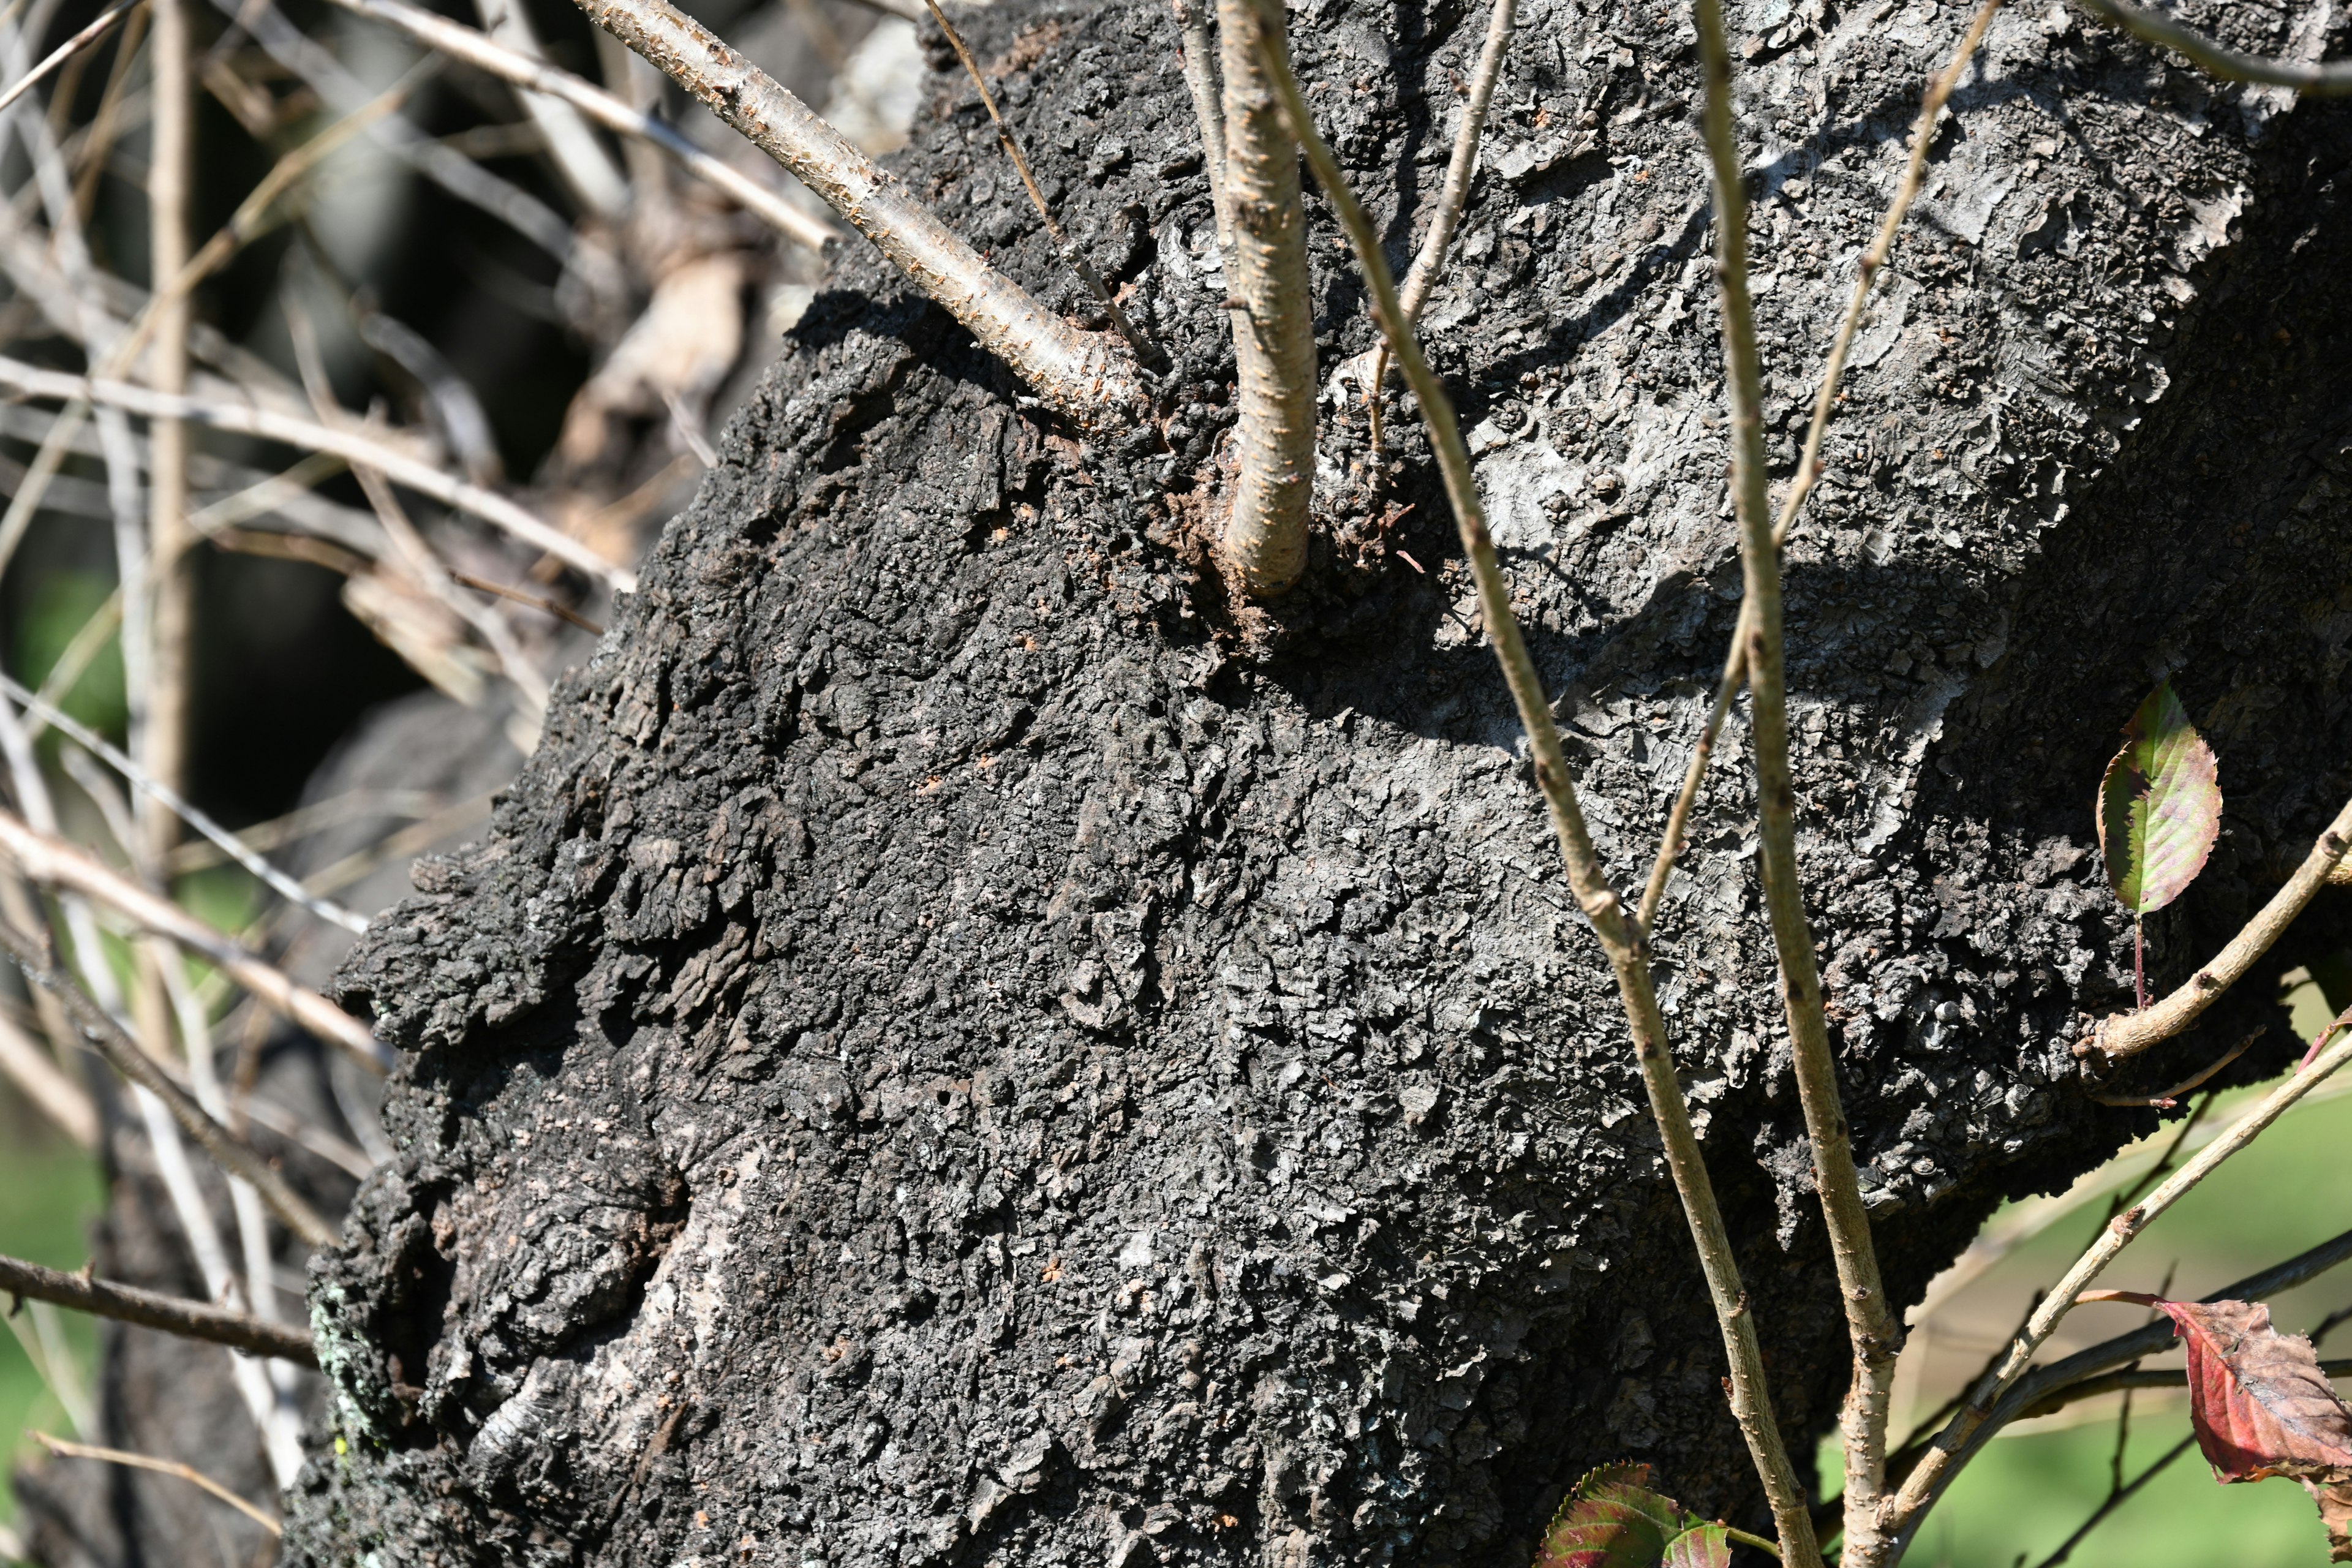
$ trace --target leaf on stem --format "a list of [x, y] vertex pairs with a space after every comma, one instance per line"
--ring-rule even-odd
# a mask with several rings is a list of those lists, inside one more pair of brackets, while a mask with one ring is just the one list
[[2110, 882], [2122, 906], [2137, 920], [2167, 906], [2183, 892], [2204, 868], [2218, 834], [2222, 802], [2214, 753], [2194, 729], [2168, 681], [2146, 698], [2126, 728], [2126, 743], [2107, 766], [2096, 800], [2096, 825]]
[[2232, 1300], [2181, 1303], [2130, 1291], [2093, 1291], [2077, 1300], [2127, 1301], [2158, 1309], [2170, 1317], [2186, 1349], [2193, 1428], [2218, 1482], [2233, 1483], [2284, 1476], [2297, 1480], [2313, 1496], [2329, 1536], [2332, 1562], [2352, 1562], [2352, 1413], [2322, 1372], [2310, 1340], [2275, 1331], [2266, 1305]]
[[1540, 1547], [1535, 1568], [1729, 1568], [1730, 1550], [1727, 1528], [1685, 1512], [1677, 1503], [1648, 1489], [1650, 1468], [1643, 1463], [1605, 1466], [1587, 1475], [1563, 1501]]

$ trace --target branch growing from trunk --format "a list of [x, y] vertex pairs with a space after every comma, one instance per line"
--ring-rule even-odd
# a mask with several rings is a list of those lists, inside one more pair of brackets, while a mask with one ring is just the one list
[[[336, 1232], [262, 1156], [219, 1124], [144, 1052], [115, 1021], [53, 963], [42, 942], [0, 920], [0, 944], [32, 982], [53, 994], [92, 1047], [126, 1079], [152, 1093], [223, 1170], [248, 1183], [278, 1218], [308, 1246], [332, 1246]], [[12, 816], [0, 812], [0, 833], [22, 826]]]
[[1218, 10], [1226, 136], [1226, 198], [1233, 237], [1226, 275], [1234, 313], [1238, 383], [1238, 477], [1223, 541], [1223, 556], [1253, 596], [1274, 597], [1294, 586], [1305, 570], [1315, 452], [1316, 419], [1315, 358], [1297, 143], [1286, 125], [1268, 61], [1286, 49], [1280, 13], [1270, 16], [1253, 0], [1219, 0]]
[[2226, 79], [2285, 88], [2311, 96], [2337, 96], [2352, 93], [2352, 62], [2313, 63], [2277, 60], [2231, 50], [2163, 16], [2118, 0], [2074, 0], [2090, 16], [2150, 43], [2174, 50], [2210, 74]]
[[1058, 411], [1084, 427], [1108, 433], [1131, 428], [1144, 417], [1150, 401], [1135, 360], [1115, 338], [1082, 331], [1046, 310], [801, 100], [667, 0], [578, 0], [591, 18], [676, 80], [716, 115], [785, 167], [868, 238], [920, 289]]
[[1262, 59], [1289, 124], [1340, 217], [1371, 290], [1377, 319], [1422, 409], [1477, 586], [1486, 626], [1531, 746], [1536, 773], [1574, 894], [1612, 962], [1649, 1100], [1717, 1315], [1731, 1373], [1727, 1382], [1729, 1402], [1766, 1489], [1780, 1536], [1782, 1561], [1793, 1568], [1819, 1568], [1822, 1560], [1804, 1497], [1772, 1413], [1758, 1337], [1729, 1240], [1680, 1089], [1643, 949], [1591, 841], [1547, 697], [1518, 627], [1454, 409], [1417, 344], [1374, 231], [1321, 137], [1281, 48], [1278, 32], [1261, 34]]
[[249, 952], [231, 938], [199, 921], [176, 905], [114, 872], [76, 846], [37, 832], [13, 813], [0, 809], [0, 849], [35, 883], [76, 892], [112, 908], [144, 930], [174, 942], [206, 959], [266, 1004], [320, 1038], [341, 1047], [379, 1070], [387, 1066], [388, 1051], [373, 1038], [370, 1026]]
[[37, 1300], [183, 1337], [224, 1345], [253, 1355], [277, 1358], [314, 1369], [319, 1365], [311, 1339], [306, 1329], [269, 1322], [197, 1301], [49, 1268], [37, 1264], [0, 1254], [0, 1292]]
[[1943, 1430], [1937, 1435], [1889, 1503], [1883, 1526], [1894, 1544], [1892, 1563], [1958, 1470], [1979, 1445], [1978, 1436], [2005, 1405], [2004, 1397], [2075, 1303], [2076, 1297], [2156, 1218], [2262, 1133], [2284, 1112], [2352, 1058], [2352, 1036], [2347, 1036], [2272, 1092], [2258, 1110], [2230, 1129], [2141, 1201], [2116, 1217], [2051, 1289], [1997, 1363], [1986, 1372]]
[[56, 1457], [86, 1458], [168, 1475], [190, 1483], [238, 1510], [274, 1537], [283, 1537], [280, 1521], [218, 1481], [184, 1463], [120, 1449], [73, 1442], [36, 1431], [27, 1434]]
[[[1984, 0], [1946, 69], [1929, 82], [1914, 131], [1905, 174], [1873, 244], [1858, 263], [1856, 279], [1817, 392], [1814, 409], [1796, 473], [1783, 500], [1773, 533], [1776, 547], [1783, 545], [1823, 469], [1819, 456], [1827, 424], [1835, 405], [1851, 346], [1875, 280], [1890, 255], [1892, 245], [1920, 188], [1937, 120], [2003, 0]], [[1664, 896], [1674, 862], [1683, 848], [1687, 824], [1716, 742], [1747, 673], [1748, 607], [1745, 602], [1715, 699], [1685, 772], [1640, 908], [1639, 925], [1646, 936]]]
[[1227, 139], [1214, 38], [1209, 21], [1208, 0], [1172, 0], [1179, 33], [1182, 68], [1202, 142], [1204, 170], [1210, 186], [1216, 234], [1221, 254], [1230, 260], [1232, 239], [1226, 193]]
[[2352, 802], [2348, 800], [2293, 877], [2218, 954], [2174, 992], [2146, 1010], [2101, 1019], [2088, 1039], [2076, 1043], [2077, 1056], [2097, 1056], [2109, 1062], [2133, 1056], [2181, 1033], [2208, 1007], [2251, 969], [2326, 883], [2352, 845]]
[[1733, 441], [1731, 489], [1742, 535], [1745, 637], [1759, 797], [1761, 879], [1779, 960], [1796, 1077], [1853, 1351], [1854, 1379], [1841, 1416], [1845, 1458], [1843, 1564], [1875, 1568], [1885, 1551], [1879, 1525], [1887, 1415], [1901, 1332], [1886, 1301], [1840, 1100], [1814, 949], [1805, 912], [1794, 837], [1794, 795], [1790, 773], [1780, 553], [1768, 497], [1755, 322], [1748, 286], [1748, 208], [1733, 116], [1730, 55], [1719, 0], [1698, 0], [1695, 7], [1704, 78], [1703, 135], [1712, 170], [1717, 236], [1716, 258]]

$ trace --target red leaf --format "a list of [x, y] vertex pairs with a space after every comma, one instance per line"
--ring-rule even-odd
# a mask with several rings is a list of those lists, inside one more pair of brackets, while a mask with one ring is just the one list
[[2332, 1562], [2352, 1562], [2352, 1412], [2323, 1373], [2308, 1339], [2274, 1331], [2266, 1304], [2238, 1301], [2178, 1302], [2126, 1292], [2088, 1292], [2082, 1300], [2125, 1300], [2154, 1307], [2171, 1316], [2186, 1349], [2194, 1431], [2218, 1480], [2228, 1484], [2282, 1476], [2296, 1479], [2313, 1495], [2329, 1534]]
[[1584, 1478], [1564, 1500], [1540, 1547], [1535, 1568], [1730, 1568], [1729, 1541], [1724, 1527], [1685, 1513], [1675, 1502], [1648, 1489], [1650, 1467], [1639, 1463], [1600, 1468]]

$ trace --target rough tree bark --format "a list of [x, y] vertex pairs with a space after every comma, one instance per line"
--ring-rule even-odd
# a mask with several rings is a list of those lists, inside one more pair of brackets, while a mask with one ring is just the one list
[[[1360, 405], [1328, 412], [1316, 557], [1299, 591], [1267, 611], [1230, 606], [1204, 554], [1217, 530], [1232, 367], [1215, 242], [1169, 16], [1146, 5], [992, 11], [971, 25], [1069, 218], [1176, 359], [1172, 418], [1127, 447], [1082, 443], [1033, 408], [941, 314], [856, 257], [807, 318], [596, 655], [561, 686], [544, 741], [478, 847], [430, 863], [342, 972], [403, 1055], [384, 1116], [400, 1158], [365, 1184], [310, 1298], [332, 1398], [287, 1536], [294, 1563], [1514, 1563], [1580, 1467], [1636, 1456], [1688, 1503], [1754, 1524], [1755, 1491], [1718, 1392], [1718, 1352], [1600, 959], [1567, 897], [1415, 426], [1390, 421], [1394, 475], [1374, 493]], [[2230, 815], [2212, 870], [2149, 931], [2158, 977], [2183, 975], [2282, 876], [2352, 784], [2352, 529], [2348, 531], [2352, 121], [2225, 89], [2040, 6], [1998, 22], [1866, 334], [1788, 586], [1803, 859], [1890, 1288], [1910, 1299], [2001, 1196], [2051, 1186], [2155, 1120], [2092, 1103], [2069, 1047], [2082, 1018], [2128, 996], [2130, 945], [2091, 851], [2089, 800], [2118, 723], [2167, 671], [2221, 752]], [[1464, 405], [1536, 650], [1580, 744], [1588, 806], [1621, 887], [1636, 885], [1724, 650], [1737, 590], [1685, 21], [1601, 1], [1528, 0], [1473, 209], [1423, 326]], [[1667, 1006], [1794, 1435], [1828, 1425], [1846, 1367], [1756, 900], [1749, 785], [1736, 723], [1656, 934]], [[1752, 5], [1744, 52], [1775, 460], [1790, 461], [1826, 331], [1893, 179], [1919, 83], [1960, 32], [1959, 7]], [[1310, 0], [1292, 11], [1301, 75], [1402, 258], [1424, 212], [1484, 14], [1400, 0]], [[901, 168], [1025, 284], [1066, 289], [965, 88], [946, 77]], [[2154, 1085], [2264, 1013], [2274, 973], [2347, 926], [2332, 894], [2221, 1017], [2129, 1072]], [[1371, 343], [1328, 214], [1310, 196], [1318, 327], [1326, 370]], [[2328, 12], [2189, 6], [2248, 47], [2316, 54]], [[2282, 1038], [2237, 1070], [2276, 1071]]]

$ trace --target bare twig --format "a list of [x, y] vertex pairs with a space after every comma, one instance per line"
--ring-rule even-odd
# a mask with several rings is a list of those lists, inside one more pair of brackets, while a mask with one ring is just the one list
[[33, 1299], [184, 1337], [219, 1344], [257, 1356], [273, 1357], [314, 1369], [318, 1364], [310, 1332], [296, 1326], [275, 1324], [200, 1302], [55, 1269], [0, 1254], [0, 1292]]
[[27, 690], [5, 673], [0, 673], [0, 689], [44, 723], [57, 729], [107, 762], [143, 795], [158, 799], [275, 892], [318, 916], [355, 933], [366, 930], [365, 919], [306, 889], [303, 885], [257, 854], [205, 814], [167, 786], [151, 778], [120, 750], [38, 694]]
[[1254, 0], [1217, 0], [1226, 134], [1226, 199], [1234, 242], [1225, 274], [1234, 312], [1238, 381], [1236, 447], [1239, 469], [1222, 542], [1224, 558], [1254, 597], [1276, 596], [1294, 586], [1305, 570], [1315, 458], [1316, 416], [1315, 353], [1306, 251], [1306, 220], [1296, 141], [1286, 127], [1266, 62], [1270, 49], [1286, 48], [1282, 13], [1266, 14]]
[[2117, 0], [2074, 0], [2089, 15], [2153, 44], [2174, 50], [2210, 74], [2226, 79], [2284, 88], [2310, 96], [2338, 96], [2352, 92], [2352, 62], [2311, 63], [2273, 59], [2232, 50], [2162, 15]]
[[[618, 218], [629, 205], [629, 193], [625, 175], [595, 138], [574, 105], [527, 89], [517, 95], [542, 136], [549, 157], [585, 208], [607, 219]], [[477, 0], [476, 8], [491, 40], [528, 59], [544, 58], [526, 8], [513, 0]]]
[[[192, 717], [194, 586], [188, 553], [195, 537], [188, 528], [189, 433], [184, 421], [165, 418], [152, 421], [149, 432], [148, 642], [150, 668], [148, 717], [139, 758], [148, 777], [175, 792], [184, 784]], [[173, 279], [189, 260], [188, 212], [195, 136], [187, 0], [150, 0], [154, 27], [149, 43], [152, 109], [148, 187], [152, 278]], [[190, 300], [186, 290], [165, 290], [151, 303], [154, 346], [148, 366], [148, 382], [159, 394], [184, 395], [189, 373]], [[151, 868], [168, 854], [178, 838], [179, 819], [165, 802], [148, 794], [141, 798], [139, 842], [124, 845], [136, 864]]]
[[1150, 404], [1135, 360], [1115, 336], [1083, 332], [1045, 310], [796, 97], [667, 0], [579, 0], [592, 19], [663, 70], [723, 121], [780, 163], [865, 235], [916, 285], [971, 331], [977, 341], [1064, 415], [1089, 430], [1131, 429]]
[[[1873, 243], [1858, 262], [1856, 278], [1816, 395], [1814, 409], [1796, 472], [1784, 497], [1773, 531], [1775, 546], [1783, 545], [1822, 470], [1819, 456], [1826, 426], [1836, 404], [1850, 350], [1874, 281], [1888, 258], [1895, 239], [1920, 188], [1937, 120], [2003, 0], [1984, 0], [1946, 68], [1928, 83], [1915, 126], [1905, 173]], [[1643, 898], [1639, 924], [1646, 936], [1666, 889], [1673, 864], [1684, 847], [1687, 826], [1714, 745], [1747, 674], [1748, 605], [1745, 600], [1714, 700], [1687, 767]]]
[[2112, 1486], [2108, 1495], [2068, 1538], [2040, 1564], [2040, 1568], [2056, 1568], [2067, 1561], [2075, 1547], [2106, 1519], [2157, 1476], [2190, 1449], [2198, 1442], [2194, 1431], [2152, 1462], [2130, 1482]]
[[2110, 1062], [2132, 1056], [2182, 1032], [2254, 964], [2309, 902], [2352, 844], [2352, 800], [2347, 802], [2293, 877], [2221, 951], [2173, 993], [2145, 1010], [2105, 1018], [2074, 1047], [2077, 1056], [2097, 1056]]
[[2194, 1090], [2244, 1054], [2268, 1030], [2266, 1026], [2252, 1032], [2222, 1056], [2181, 1083], [2150, 1097], [2132, 1097], [2100, 1095], [2091, 1097], [2098, 1103], [2119, 1108], [2142, 1108], [2170, 1109], [2177, 1105], [2179, 1098]]
[[282, 1536], [282, 1527], [278, 1521], [223, 1484], [184, 1463], [128, 1451], [64, 1440], [37, 1430], [28, 1434], [53, 1454], [60, 1457], [88, 1458], [167, 1475], [187, 1481], [240, 1511], [274, 1537]]
[[2340, 1014], [2315, 1037], [2310, 1047], [2299, 1062], [2296, 1070], [2302, 1070], [2311, 1063], [2335, 1037], [2352, 1025], [2352, 1008], [2348, 1008]]
[[1342, 222], [1371, 292], [1375, 314], [1423, 415], [1478, 591], [1485, 624], [1529, 742], [1536, 773], [1575, 897], [1612, 964], [1652, 1110], [1694, 1237], [1724, 1340], [1729, 1367], [1728, 1399], [1770, 1500], [1784, 1561], [1797, 1568], [1819, 1568], [1821, 1557], [1804, 1497], [1773, 1415], [1758, 1336], [1727, 1235], [1675, 1072], [1648, 964], [1620, 896], [1609, 883], [1583, 817], [1549, 706], [1516, 619], [1454, 411], [1418, 346], [1373, 229], [1313, 121], [1282, 47], [1280, 32], [1270, 26], [1257, 34], [1266, 75], [1294, 133]]
[[[249, 1183], [285, 1225], [313, 1247], [333, 1244], [335, 1232], [260, 1154], [232, 1136], [131, 1039], [115, 1021], [55, 965], [40, 940], [0, 921], [0, 945], [32, 981], [56, 995], [86, 1039], [119, 1073], [155, 1096], [224, 1170]], [[10, 814], [0, 814], [0, 833], [14, 837], [22, 825]]]
[[334, 455], [351, 462], [377, 468], [393, 481], [493, 524], [525, 543], [624, 592], [635, 591], [635, 575], [494, 492], [458, 479], [356, 432], [334, 428], [249, 405], [163, 395], [116, 381], [90, 380], [0, 357], [0, 384], [34, 397], [60, 402], [79, 399], [153, 418], [181, 418], [226, 431]]
[[1135, 329], [1105, 280], [1061, 225], [1038, 184], [1015, 135], [1001, 113], [977, 61], [937, 0], [925, 0], [932, 18], [961, 60], [996, 130], [1001, 147], [1013, 163], [1045, 228], [1065, 261], [1076, 272], [1108, 316], [1115, 329], [1141, 363], [1153, 365], [1162, 360], [1157, 349]]
[[95, 1150], [100, 1134], [99, 1114], [88, 1093], [62, 1071], [46, 1051], [5, 1016], [0, 1016], [0, 1072], [37, 1108], [78, 1145], [86, 1150]]
[[1945, 1428], [1936, 1436], [1891, 1502], [1885, 1522], [1899, 1549], [1975, 1447], [1976, 1435], [1989, 1425], [2033, 1357], [2096, 1277], [2148, 1225], [2352, 1058], [2352, 1037], [2347, 1037], [2273, 1091], [2258, 1108], [2204, 1149], [2146, 1198], [2115, 1218], [2056, 1284], [1999, 1362], [1975, 1386]]
[[592, 635], [602, 637], [604, 627], [551, 598], [501, 584], [453, 570], [447, 574], [452, 581], [475, 590], [535, 608]]
[[[2130, 1369], [2088, 1378], [2059, 1388], [2019, 1411], [2017, 1421], [2038, 1419], [2079, 1403], [2110, 1394], [2143, 1390], [2177, 1390], [2187, 1386], [2186, 1368]], [[2319, 1362], [2321, 1373], [2331, 1379], [2352, 1376], [2352, 1358], [2336, 1358]], [[2101, 1293], [2090, 1292], [2084, 1300], [2095, 1299]], [[2161, 1326], [2169, 1331], [2168, 1321]]]
[[348, 9], [397, 29], [426, 46], [533, 93], [568, 105], [612, 132], [643, 140], [675, 159], [687, 171], [789, 238], [817, 251], [840, 237], [837, 231], [697, 145], [676, 129], [571, 73], [506, 47], [488, 36], [401, 0], [337, 0]]
[[129, 4], [118, 5], [104, 13], [68, 39], [0, 93], [0, 110], [4, 110], [79, 52], [100, 39], [124, 16], [134, 8], [139, 0], [133, 0]]
[[77, 846], [36, 831], [13, 813], [0, 809], [0, 847], [32, 881], [77, 892], [114, 909], [144, 930], [167, 938], [201, 955], [275, 1009], [320, 1037], [344, 1047], [362, 1061], [380, 1068], [389, 1065], [390, 1053], [373, 1038], [370, 1026], [249, 952], [231, 938], [199, 921], [181, 908], [110, 869]]
[[1227, 139], [1214, 36], [1210, 24], [1212, 0], [1172, 0], [1179, 33], [1182, 69], [1202, 142], [1204, 170], [1209, 184], [1217, 239], [1221, 254], [1230, 259], [1232, 241], [1226, 194]]
[[1748, 207], [1733, 115], [1730, 52], [1719, 0], [1697, 0], [1695, 7], [1704, 79], [1703, 136], [1712, 171], [1717, 237], [1716, 255], [1732, 436], [1732, 492], [1742, 537], [1747, 657], [1761, 849], [1760, 876], [1778, 955], [1797, 1083], [1853, 1351], [1853, 1380], [1841, 1416], [1845, 1457], [1843, 1564], [1876, 1568], [1885, 1549], [1879, 1524], [1887, 1416], [1901, 1333], [1885, 1297], [1842, 1107], [1796, 853], [1785, 679], [1780, 552], [1769, 505], [1755, 320], [1748, 288]]

